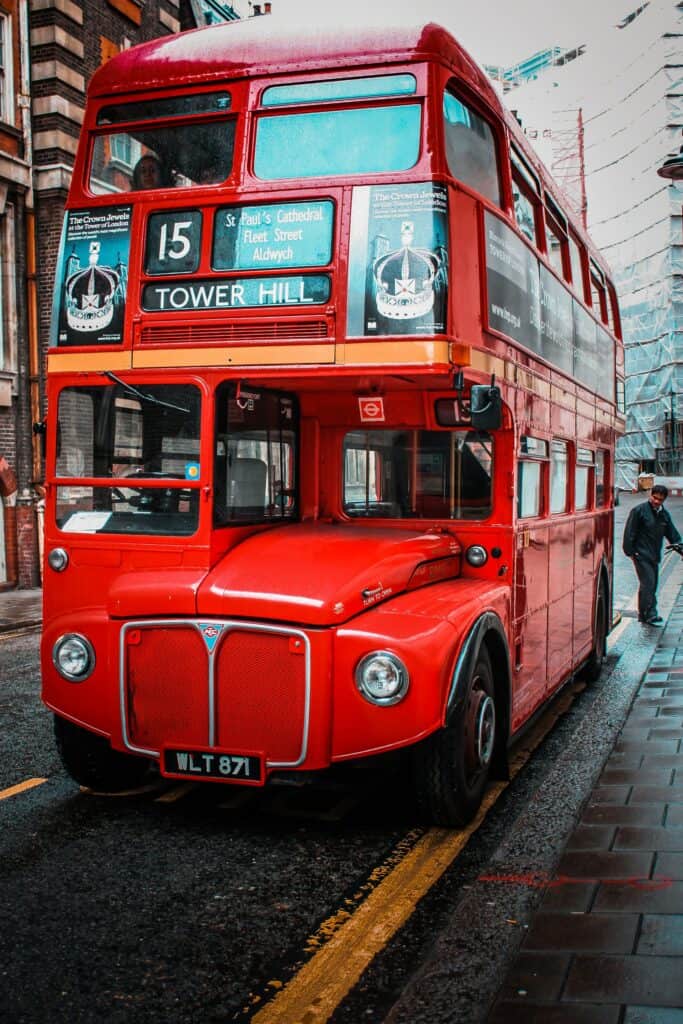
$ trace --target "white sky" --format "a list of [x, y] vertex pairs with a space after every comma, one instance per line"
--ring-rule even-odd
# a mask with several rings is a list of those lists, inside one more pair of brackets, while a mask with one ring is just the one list
[[479, 63], [512, 64], [547, 46], [558, 45], [571, 47], [583, 41], [586, 34], [581, 28], [591, 20], [596, 25], [614, 24], [628, 12], [640, 5], [644, 0], [478, 0], [419, 0], [409, 3], [405, 0], [273, 0], [273, 11], [282, 16], [297, 18], [301, 15], [315, 24], [337, 25], [342, 19], [347, 22], [362, 22], [370, 9], [373, 19], [385, 15], [387, 25], [398, 12], [404, 18], [414, 12], [414, 21], [435, 20], [447, 27]]

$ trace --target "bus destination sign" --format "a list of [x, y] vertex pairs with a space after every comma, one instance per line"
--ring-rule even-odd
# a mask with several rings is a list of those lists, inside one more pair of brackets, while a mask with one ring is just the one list
[[145, 310], [151, 312], [184, 312], [188, 311], [319, 304], [328, 302], [330, 294], [330, 278], [326, 275], [291, 275], [265, 278], [224, 278], [181, 280], [150, 283], [143, 290], [142, 305]]
[[251, 270], [326, 266], [331, 260], [333, 225], [333, 202], [326, 200], [314, 202], [286, 202], [277, 204], [228, 206], [217, 209], [214, 230], [212, 263], [215, 270]]

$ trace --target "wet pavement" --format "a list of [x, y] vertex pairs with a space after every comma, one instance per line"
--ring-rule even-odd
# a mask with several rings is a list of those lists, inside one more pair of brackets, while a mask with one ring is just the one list
[[0, 592], [0, 634], [38, 627], [42, 621], [42, 589], [28, 589], [26, 590], [9, 590]]
[[[615, 609], [624, 615], [629, 632], [648, 630], [656, 646], [645, 654], [638, 672], [643, 673], [632, 704], [620, 710], [611, 702], [611, 713], [625, 721], [552, 873], [514, 878], [518, 884], [534, 888], [543, 896], [530, 914], [520, 913], [508, 922], [523, 935], [515, 957], [497, 979], [498, 994], [486, 1019], [492, 1024], [683, 1024], [683, 811], [683, 589], [679, 584], [680, 571], [668, 572], [672, 593], [662, 610], [667, 616], [666, 626], [658, 631], [632, 623], [635, 583], [628, 566], [616, 575]], [[0, 592], [0, 633], [7, 634], [37, 628], [42, 620], [42, 590]], [[643, 495], [625, 495], [616, 511], [616, 562], [621, 564], [620, 540], [626, 513]], [[679, 529], [683, 526], [683, 498], [667, 503]]]
[[[544, 891], [539, 908], [524, 924], [524, 937], [486, 1022], [491, 1024], [683, 1024], [683, 695], [683, 588], [679, 587], [664, 628], [656, 632], [656, 646], [616, 742], [570, 836], [555, 871], [549, 879], [527, 879], [528, 884], [538, 883]], [[629, 508], [637, 497], [627, 496]], [[679, 526], [681, 518], [670, 508]]]

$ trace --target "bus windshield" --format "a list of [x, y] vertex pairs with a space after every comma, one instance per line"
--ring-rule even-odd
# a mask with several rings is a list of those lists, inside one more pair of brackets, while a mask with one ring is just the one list
[[484, 519], [492, 510], [493, 439], [489, 433], [477, 431], [373, 430], [350, 432], [344, 438], [343, 480], [344, 512], [353, 517]]
[[[58, 478], [74, 478], [74, 482], [57, 487], [57, 525], [65, 532], [130, 533], [188, 535], [196, 530], [198, 522], [198, 490], [189, 488], [187, 482], [199, 480], [199, 455], [200, 391], [192, 385], [144, 385], [134, 387], [118, 382], [108, 386], [66, 387], [59, 394], [56, 474]], [[77, 481], [93, 478], [113, 479], [115, 483], [96, 485]], [[142, 479], [170, 481], [166, 487], [144, 485]]]
[[298, 444], [298, 417], [294, 399], [288, 395], [232, 384], [226, 384], [219, 388], [216, 396], [215, 481], [214, 526], [223, 526], [247, 522], [251, 523], [294, 520], [298, 514], [296, 489]]

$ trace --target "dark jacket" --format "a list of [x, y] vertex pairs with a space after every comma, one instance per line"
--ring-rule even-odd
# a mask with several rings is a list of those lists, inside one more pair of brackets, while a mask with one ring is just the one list
[[662, 539], [666, 538], [672, 544], [681, 542], [681, 537], [666, 509], [661, 507], [659, 513], [655, 512], [650, 502], [646, 501], [634, 507], [628, 516], [623, 537], [623, 551], [627, 556], [641, 558], [657, 564], [661, 558]]

